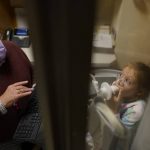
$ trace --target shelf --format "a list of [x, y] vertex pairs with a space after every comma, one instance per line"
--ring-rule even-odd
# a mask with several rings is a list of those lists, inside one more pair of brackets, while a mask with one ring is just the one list
[[103, 53], [93, 52], [92, 57], [91, 66], [94, 67], [106, 67], [106, 68], [111, 66], [113, 62], [114, 63], [116, 61], [116, 57], [115, 54], [105, 53]]

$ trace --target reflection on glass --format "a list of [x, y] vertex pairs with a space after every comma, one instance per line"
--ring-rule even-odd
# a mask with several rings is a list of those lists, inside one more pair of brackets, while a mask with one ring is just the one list
[[[125, 100], [122, 102], [124, 102], [120, 107], [121, 111], [119, 113], [121, 120], [118, 117], [115, 103], [110, 100], [107, 101], [106, 99], [111, 99], [112, 95], [116, 96], [111, 93], [111, 86], [117, 85], [126, 85], [129, 89], [124, 99], [129, 99], [133, 92], [138, 93], [136, 89], [136, 83], [133, 79], [134, 75], [130, 75], [133, 77], [128, 77], [128, 73], [123, 73], [119, 79], [118, 76], [120, 73], [116, 70], [122, 70], [122, 68], [130, 62], [144, 62], [140, 65], [146, 65], [150, 62], [148, 56], [150, 53], [149, 49], [150, 45], [147, 39], [149, 38], [150, 32], [148, 28], [149, 21], [144, 20], [144, 16], [149, 16], [148, 10], [150, 9], [149, 2], [145, 1], [140, 1], [136, 0], [132, 1], [126, 0], [128, 1], [117, 0], [114, 2], [108, 0], [107, 2], [102, 0], [97, 2], [97, 8], [95, 20], [95, 27], [93, 33], [93, 49], [91, 65], [92, 67], [92, 71], [99, 85], [98, 88], [104, 87], [104, 89], [98, 89], [102, 92], [97, 93], [90, 95], [90, 103], [88, 107], [89, 116], [88, 117], [88, 129], [86, 137], [87, 149], [93, 150], [108, 149], [119, 149], [123, 150], [124, 149], [128, 150], [131, 146], [133, 144], [134, 136], [142, 116], [145, 109], [145, 102], [143, 97], [134, 102], [132, 100], [130, 103]], [[130, 112], [132, 114], [136, 106], [138, 107], [138, 111], [142, 115], [136, 116], [136, 120], [132, 115], [126, 115]], [[89, 94], [91, 94], [91, 83], [90, 86]], [[129, 68], [126, 72], [132, 72]], [[111, 70], [115, 70], [113, 74]], [[128, 119], [132, 117], [132, 121]], [[144, 76], [147, 77], [146, 73]], [[116, 78], [114, 77], [116, 74]]]

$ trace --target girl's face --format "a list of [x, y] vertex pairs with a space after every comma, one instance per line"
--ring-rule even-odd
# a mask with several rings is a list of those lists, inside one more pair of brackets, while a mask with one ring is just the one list
[[137, 72], [138, 73], [133, 67], [128, 66], [124, 68], [121, 74], [118, 78], [118, 79], [115, 83], [119, 88], [120, 90], [121, 88], [121, 93], [122, 91], [121, 95], [123, 99], [132, 100], [137, 98], [139, 92], [138, 85], [137, 74], [138, 76]]

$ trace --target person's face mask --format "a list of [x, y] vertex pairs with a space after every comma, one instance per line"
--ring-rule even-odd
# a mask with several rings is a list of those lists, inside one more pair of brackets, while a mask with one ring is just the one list
[[3, 44], [1, 40], [0, 41], [0, 66], [3, 66], [1, 65], [5, 62], [6, 54], [6, 49]]

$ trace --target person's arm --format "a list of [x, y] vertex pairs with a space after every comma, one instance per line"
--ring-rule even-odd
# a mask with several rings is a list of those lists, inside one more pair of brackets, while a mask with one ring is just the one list
[[106, 101], [106, 103], [112, 111], [116, 114], [118, 113], [121, 103], [121, 100], [118, 99], [118, 96], [112, 96], [111, 100]]
[[18, 100], [21, 98], [31, 94], [33, 89], [34, 88], [29, 88], [25, 86], [28, 82], [29, 81], [20, 81], [22, 82], [17, 82], [13, 84], [8, 86], [6, 90], [0, 97], [0, 110], [3, 114], [3, 108], [5, 112], [5, 109], [11, 106]]
[[122, 98], [125, 92], [124, 93], [125, 89], [124, 88], [120, 86], [115, 84], [115, 81], [113, 84], [117, 86], [119, 89], [119, 91], [115, 94], [117, 95], [113, 95], [111, 99], [112, 100], [106, 101], [107, 104], [116, 115], [119, 111], [120, 107], [120, 106], [122, 102], [122, 99], [124, 98]]

